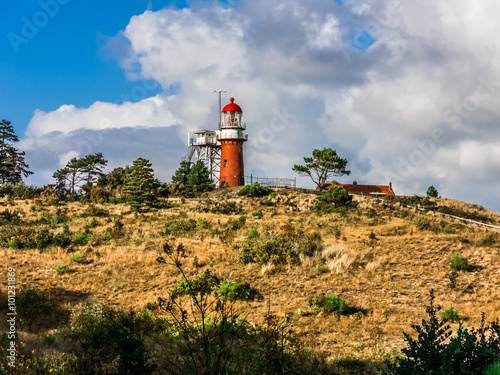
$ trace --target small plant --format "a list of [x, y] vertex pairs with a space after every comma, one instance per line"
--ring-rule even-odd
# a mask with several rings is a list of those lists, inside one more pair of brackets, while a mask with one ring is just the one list
[[254, 228], [252, 228], [249, 233], [248, 238], [256, 238], [260, 236], [260, 234], [258, 230]]
[[68, 266], [63, 263], [61, 263], [54, 266], [54, 271], [59, 275], [60, 275], [64, 274], [68, 272]]
[[238, 282], [230, 280], [225, 281], [221, 282], [217, 290], [217, 295], [227, 300], [233, 301], [238, 300], [249, 300], [251, 297], [251, 290], [249, 284], [245, 283], [246, 284], [239, 284]]
[[500, 375], [500, 360], [495, 363], [489, 366], [486, 370], [484, 374], [485, 375]]
[[469, 269], [469, 264], [466, 258], [461, 255], [461, 254], [457, 253], [453, 254], [450, 258], [449, 263], [451, 269], [457, 271], [468, 271]]
[[351, 307], [347, 305], [346, 301], [336, 295], [327, 293], [323, 298], [319, 297], [314, 297], [310, 299], [308, 305], [313, 310], [319, 311], [323, 311], [327, 313], [332, 314], [338, 317], [342, 315], [349, 315], [358, 313], [362, 314], [357, 308]]
[[458, 314], [458, 310], [452, 307], [448, 307], [450, 308], [444, 310], [441, 314], [442, 320], [444, 322], [457, 322], [461, 319], [460, 318]]
[[446, 234], [454, 234], [456, 233], [456, 229], [454, 228], [449, 224], [445, 227], [444, 226], [443, 233]]
[[327, 271], [326, 270], [325, 265], [321, 264], [318, 264], [316, 268], [319, 273], [323, 273]]
[[83, 254], [79, 253], [75, 253], [70, 256], [70, 260], [73, 262], [78, 263], [80, 264], [85, 262], [86, 260], [86, 256]]
[[22, 246], [20, 241], [16, 238], [13, 238], [9, 241], [8, 246], [8, 247], [12, 249], [16, 249], [16, 250], [21, 248]]
[[376, 239], [376, 236], [374, 232], [372, 230], [369, 236], [369, 239]]

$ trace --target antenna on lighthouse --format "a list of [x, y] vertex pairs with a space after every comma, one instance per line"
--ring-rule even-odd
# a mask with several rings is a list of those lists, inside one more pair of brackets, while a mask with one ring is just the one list
[[226, 92], [226, 90], [218, 89], [220, 90], [215, 90], [213, 91], [219, 94], [219, 113], [218, 126], [218, 130], [221, 130], [221, 115], [222, 111], [221, 100], [221, 94]]

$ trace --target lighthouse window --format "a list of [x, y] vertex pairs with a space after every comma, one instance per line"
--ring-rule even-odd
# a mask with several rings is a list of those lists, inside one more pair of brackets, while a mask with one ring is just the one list
[[227, 167], [227, 160], [224, 160], [224, 167]]

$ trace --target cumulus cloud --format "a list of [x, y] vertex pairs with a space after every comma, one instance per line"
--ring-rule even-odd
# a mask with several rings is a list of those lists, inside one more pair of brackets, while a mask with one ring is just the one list
[[[292, 165], [311, 153], [313, 148], [332, 147], [348, 157], [353, 179], [365, 183], [393, 183], [398, 194], [422, 194], [433, 183], [442, 195], [475, 201], [500, 211], [500, 205], [485, 196], [500, 185], [498, 179], [500, 130], [497, 125], [500, 115], [500, 46], [494, 41], [500, 27], [493, 15], [500, 11], [500, 4], [492, 0], [454, 2], [447, 0], [428, 2], [395, 1], [267, 0], [242, 0], [236, 8], [225, 8], [213, 2], [201, 2], [193, 9], [149, 11], [133, 17], [118, 38], [127, 39], [127, 55], [120, 62], [130, 79], [149, 79], [159, 82], [163, 88], [177, 87], [176, 94], [168, 97], [160, 95], [133, 103], [116, 104], [97, 102], [85, 110], [67, 104], [50, 113], [38, 111], [31, 121], [25, 145], [35, 151], [46, 146], [47, 141], [73, 139], [81, 131], [104, 138], [102, 146], [112, 143], [107, 158], [123, 161], [130, 147], [150, 153], [152, 160], [160, 163], [165, 174], [176, 168], [183, 153], [183, 138], [189, 129], [216, 128], [218, 113], [214, 89], [223, 88], [242, 106], [250, 137], [246, 146], [246, 168], [249, 173], [273, 176], [290, 176]], [[169, 126], [170, 147], [158, 141], [148, 148], [131, 144], [127, 137], [133, 135], [140, 144], [153, 140], [145, 128], [160, 130]], [[76, 146], [57, 151], [52, 163], [57, 163], [71, 151], [84, 152]], [[106, 134], [112, 134], [127, 146], [121, 147]], [[474, 180], [474, 190], [463, 187]]]

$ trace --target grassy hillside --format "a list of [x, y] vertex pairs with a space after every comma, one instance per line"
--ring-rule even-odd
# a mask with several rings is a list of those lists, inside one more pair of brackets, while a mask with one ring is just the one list
[[[207, 201], [171, 199], [170, 208], [143, 214], [130, 212], [130, 206], [119, 204], [72, 203], [5, 199], [0, 201], [0, 264], [16, 269], [17, 288], [36, 287], [49, 293], [50, 300], [63, 310], [77, 308], [89, 300], [123, 311], [141, 311], [148, 307], [158, 314], [156, 302], [181, 277], [174, 266], [157, 263], [165, 241], [173, 245], [184, 244], [187, 254], [183, 269], [192, 274], [210, 270], [224, 278], [250, 284], [261, 297], [239, 306], [249, 322], [260, 324], [269, 312], [291, 318], [293, 330], [310, 350], [325, 356], [328, 361], [353, 373], [376, 373], [385, 359], [397, 354], [404, 345], [402, 331], [411, 332], [410, 326], [424, 318], [431, 288], [435, 290], [436, 303], [445, 309], [453, 305], [466, 327], [478, 327], [482, 311], [489, 321], [500, 316], [500, 232], [444, 217], [435, 212], [444, 212], [500, 226], [500, 216], [476, 205], [443, 199], [413, 201], [389, 200], [355, 197], [360, 204], [348, 213], [315, 214], [312, 209], [317, 196], [281, 190], [274, 195], [261, 198], [238, 197], [235, 190], [212, 192]], [[312, 256], [302, 253], [286, 264], [242, 262], [246, 240], [263, 243], [273, 240], [273, 234], [303, 242], [305, 247], [317, 240]], [[47, 344], [46, 336], [57, 332], [58, 321], [66, 319], [62, 314], [60, 319], [36, 321], [18, 327], [25, 351], [35, 350], [37, 355], [61, 353], [65, 345]], [[309, 307], [309, 301], [328, 293], [339, 296], [358, 313], [337, 316]], [[450, 287], [450, 256], [459, 252], [470, 264], [469, 271], [459, 271], [454, 287]], [[68, 266], [68, 272], [60, 275], [53, 270], [61, 262]], [[76, 253], [85, 254], [85, 260], [79, 264], [69, 259]], [[431, 208], [429, 213], [407, 207], [405, 203]], [[6, 321], [1, 319], [0, 330], [7, 330]], [[6, 296], [6, 286], [2, 280], [1, 295]]]

